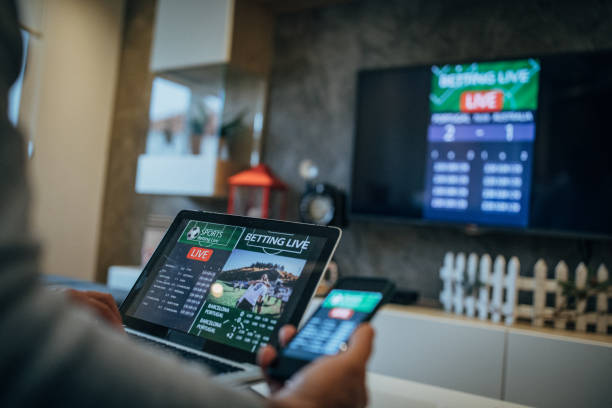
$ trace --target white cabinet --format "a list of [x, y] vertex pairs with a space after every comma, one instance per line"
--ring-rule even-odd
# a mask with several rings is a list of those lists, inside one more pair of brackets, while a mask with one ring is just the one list
[[178, 5], [176, 0], [158, 0], [155, 21], [153, 42], [150, 65], [152, 72], [164, 71], [201, 65], [222, 64], [229, 62], [231, 42], [231, 35], [234, 7], [234, 0], [182, 0]]
[[202, 67], [228, 64], [236, 68], [256, 74], [267, 75], [270, 69], [273, 52], [274, 16], [264, 3], [250, 0], [158, 0], [155, 21], [150, 67], [153, 72], [164, 72], [196, 67]]
[[541, 407], [612, 407], [612, 392], [610, 388], [612, 381], [612, 347], [608, 344], [578, 340], [567, 340], [556, 336], [536, 335], [527, 332], [509, 331], [508, 336], [508, 355], [505, 379], [505, 400]]
[[546, 334], [540, 331], [525, 330], [497, 325], [435, 312], [428, 312], [418, 308], [389, 306], [382, 309], [372, 322], [376, 330], [375, 349], [368, 369], [372, 372], [537, 407], [612, 407], [612, 393], [609, 386], [612, 376], [612, 343], [605, 341], [591, 341], [578, 338]]
[[197, 155], [171, 156], [141, 155], [138, 160], [135, 191], [140, 194], [162, 194], [196, 196], [213, 196], [215, 192], [216, 159], [206, 160]]
[[374, 319], [373, 324], [377, 332], [374, 354], [369, 367], [370, 371], [396, 377], [486, 396], [499, 399], [501, 390], [503, 361], [504, 339], [505, 335], [502, 329], [492, 329], [475, 326], [470, 327], [449, 322], [442, 323], [433, 319], [385, 309]]
[[273, 15], [262, 3], [248, 0], [158, 0], [155, 21], [150, 67], [156, 75], [153, 84], [146, 151], [139, 157], [135, 191], [144, 194], [154, 194], [225, 197], [228, 193], [227, 177], [259, 163], [264, 125], [268, 77], [273, 51]]

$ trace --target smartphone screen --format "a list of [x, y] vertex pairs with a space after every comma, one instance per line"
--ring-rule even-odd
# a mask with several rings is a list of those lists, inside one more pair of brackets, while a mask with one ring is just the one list
[[341, 289], [333, 289], [324, 300], [320, 307], [283, 351], [283, 356], [294, 359], [310, 361], [322, 355], [333, 355], [345, 350], [350, 337], [360, 323], [369, 319], [369, 317], [383, 298], [383, 293], [375, 292]]

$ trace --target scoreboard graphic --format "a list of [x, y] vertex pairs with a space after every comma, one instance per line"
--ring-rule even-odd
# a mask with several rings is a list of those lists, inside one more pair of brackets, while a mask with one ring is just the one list
[[528, 220], [529, 200], [536, 112], [538, 105], [540, 62], [534, 59], [515, 60], [438, 66], [432, 66], [432, 76], [429, 100], [430, 108], [430, 122], [428, 128], [428, 142], [424, 215], [426, 219], [512, 226], [527, 226]]

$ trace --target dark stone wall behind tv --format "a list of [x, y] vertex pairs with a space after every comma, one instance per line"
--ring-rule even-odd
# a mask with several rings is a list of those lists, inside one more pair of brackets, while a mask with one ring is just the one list
[[[348, 190], [350, 182], [356, 84], [356, 74], [359, 69], [410, 65], [451, 60], [479, 59], [544, 53], [612, 49], [612, 1], [514, 1], [370, 0], [346, 2], [324, 8], [278, 15], [275, 42], [275, 58], [270, 84], [269, 106], [264, 161], [292, 186], [293, 217], [297, 217], [297, 196], [304, 186], [297, 172], [298, 163], [305, 158], [313, 159], [319, 166], [321, 179]], [[436, 299], [442, 285], [437, 275], [446, 251], [461, 251], [520, 257], [522, 274], [529, 275], [537, 259], [544, 258], [550, 266], [565, 258], [572, 269], [584, 257], [589, 255], [593, 266], [603, 262], [612, 267], [612, 241], [591, 241], [557, 237], [492, 233], [474, 236], [458, 230], [421, 227], [372, 220], [353, 222], [345, 232], [336, 257], [343, 274], [388, 276], [395, 280], [400, 288], [417, 289], [425, 298]]]

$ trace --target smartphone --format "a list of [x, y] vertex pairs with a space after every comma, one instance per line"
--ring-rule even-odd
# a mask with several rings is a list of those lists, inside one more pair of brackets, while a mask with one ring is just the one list
[[305, 365], [323, 355], [333, 355], [347, 349], [349, 339], [360, 323], [369, 321], [380, 307], [390, 299], [396, 286], [388, 279], [376, 278], [348, 277], [340, 279], [325, 298], [319, 307], [290, 342], [287, 346], [280, 350], [277, 359], [268, 370], [269, 375], [276, 379], [284, 381]]

